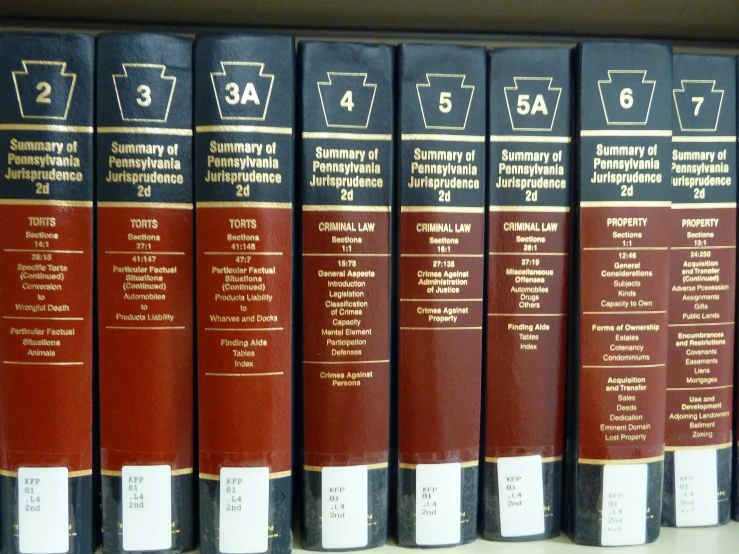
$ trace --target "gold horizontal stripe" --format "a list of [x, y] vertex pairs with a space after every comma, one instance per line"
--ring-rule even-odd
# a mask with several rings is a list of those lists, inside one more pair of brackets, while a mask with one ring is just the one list
[[420, 133], [415, 134], [401, 134], [401, 140], [438, 141], [485, 143], [487, 137], [483, 135], [466, 135], [444, 134]]
[[478, 327], [472, 326], [468, 327], [399, 327], [400, 330], [426, 330], [430, 331], [447, 330], [480, 330], [483, 328], [480, 326]]
[[157, 202], [98, 202], [96, 206], [104, 208], [142, 208], [144, 207], [154, 209], [169, 209], [192, 210], [194, 206], [190, 203], [179, 203]]
[[416, 212], [426, 212], [449, 213], [484, 213], [485, 209], [484, 207], [452, 207], [430, 206], [403, 206], [400, 208], [401, 213]]
[[656, 462], [664, 459], [663, 455], [645, 458], [640, 458], [616, 460], [606, 460], [583, 458], [578, 458], [578, 463], [586, 465], [627, 465]]
[[665, 446], [665, 451], [670, 451], [672, 452], [682, 450], [703, 450], [716, 449], [718, 450], [728, 448], [732, 446], [732, 442], [728, 442], [715, 445], [689, 446]]
[[732, 135], [696, 136], [681, 136], [672, 136], [672, 142], [687, 143], [731, 143], [735, 142], [737, 137]]
[[[171, 470], [171, 475], [174, 476], [185, 475], [193, 473], [193, 469], [192, 467], [186, 468]], [[118, 470], [111, 470], [101, 469], [101, 475], [106, 476], [122, 476], [122, 471]], [[152, 465], [167, 465], [165, 464], [149, 464]], [[142, 467], [147, 467], [147, 465], [142, 465]]]
[[490, 135], [489, 140], [492, 142], [510, 142], [533, 143], [571, 143], [572, 139], [570, 136], [533, 135]]
[[[304, 465], [303, 469], [306, 471], [317, 472], [321, 472], [324, 467], [358, 467], [356, 466], [320, 466]], [[368, 470], [372, 470], [388, 468], [390, 464], [387, 462], [381, 462], [383, 463], [367, 464], [357, 464], [360, 465], [366, 465]]]
[[302, 139], [334, 139], [357, 140], [367, 140], [388, 141], [392, 141], [392, 134], [383, 134], [344, 132], [302, 132]]
[[489, 211], [494, 212], [543, 212], [566, 213], [570, 212], [570, 207], [566, 206], [515, 206], [489, 205]]
[[302, 205], [302, 211], [328, 211], [375, 212], [391, 212], [391, 206], [371, 206], [349, 205]]
[[616, 207], [623, 207], [634, 208], [638, 207], [657, 208], [661, 207], [666, 208], [671, 207], [671, 201], [580, 201], [580, 208]]
[[736, 202], [716, 202], [714, 203], [672, 203], [671, 208], [676, 210], [703, 209], [730, 209], [738, 207]]
[[[398, 464], [399, 468], [404, 469], [416, 470], [418, 465], [444, 465], [450, 463], [457, 463], [455, 462], [441, 462], [437, 464], [418, 464], [400, 463]], [[479, 460], [472, 460], [474, 461], [460, 462], [460, 467], [462, 468], [475, 467], [479, 466]]]
[[[485, 457], [485, 462], [492, 463], [497, 463], [499, 459], [504, 458], [514, 458], [530, 456], [531, 455], [525, 455], [523, 454], [518, 456], [512, 456], [490, 457]], [[554, 456], [552, 457], [542, 457], [542, 463], [549, 463], [561, 461], [564, 458], [561, 456]]]
[[205, 201], [195, 203], [196, 208], [256, 208], [279, 209], [291, 209], [294, 205], [289, 202], [250, 202], [228, 201]]
[[285, 135], [291, 135], [294, 130], [290, 127], [258, 126], [257, 125], [204, 125], [195, 127], [196, 132], [200, 133], [221, 132], [250, 133], [278, 134]]
[[[71, 478], [89, 476], [93, 474], [93, 469], [85, 469], [87, 470], [71, 471], [68, 472], [68, 477]], [[0, 475], [8, 477], [17, 477], [19, 472], [15, 471], [11, 471], [0, 469]], [[38, 468], [46, 469], [46, 466]], [[55, 467], [53, 466], [47, 466], [50, 467]]]
[[9, 365], [25, 365], [58, 366], [80, 366], [84, 365], [84, 362], [59, 362], [23, 361], [12, 361], [4, 360], [3, 363]]
[[94, 132], [94, 128], [91, 126], [75, 126], [51, 124], [17, 124], [9, 123], [7, 124], [0, 124], [0, 131], [47, 131], [58, 132], [81, 133], [90, 134]]
[[672, 130], [580, 130], [580, 136], [585, 137], [607, 137], [611, 136], [620, 137], [672, 137]]
[[81, 201], [59, 200], [37, 200], [15, 199], [0, 199], [0, 205], [15, 205], [38, 206], [48, 206], [71, 207], [82, 207], [89, 208], [93, 207], [93, 201]]
[[[290, 469], [286, 471], [278, 472], [271, 472], [269, 475], [269, 479], [277, 479], [281, 478], [290, 477], [292, 473]], [[220, 475], [216, 474], [203, 473], [199, 473], [199, 478], [201, 479], [215, 481], [220, 481]]]
[[112, 133], [140, 134], [157, 135], [188, 136], [188, 137], [193, 135], [193, 129], [170, 128], [148, 127], [137, 127], [113, 126], [111, 127], [98, 127], [96, 132], [105, 134]]

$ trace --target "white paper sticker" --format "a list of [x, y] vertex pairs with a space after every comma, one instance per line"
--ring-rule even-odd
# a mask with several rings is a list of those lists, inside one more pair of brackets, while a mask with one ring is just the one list
[[269, 467], [223, 467], [220, 472], [219, 527], [219, 551], [224, 554], [258, 554], [268, 551], [269, 520]]
[[360, 466], [332, 467], [323, 467], [321, 476], [322, 484], [322, 547], [327, 549], [354, 548], [367, 546], [369, 538], [368, 521], [368, 468], [365, 464]]
[[622, 546], [644, 544], [646, 540], [647, 476], [648, 469], [646, 464], [626, 464], [624, 465], [605, 465], [603, 477], [603, 499], [601, 533], [601, 545], [606, 546]]
[[717, 453], [715, 449], [698, 449], [694, 450], [678, 450], [674, 452], [676, 525], [682, 527], [714, 525], [718, 523], [718, 502]]
[[130, 551], [147, 551], [168, 549], [172, 547], [172, 528], [171, 465], [158, 465], [154, 466], [122, 466], [122, 515], [123, 549]]
[[498, 458], [497, 462], [501, 531], [502, 537], [519, 537], [543, 534], [545, 530], [544, 515], [544, 504], [542, 459], [540, 455]]
[[459, 543], [461, 539], [461, 463], [442, 463], [440, 464], [419, 464], [416, 468], [416, 541], [418, 545], [446, 545]]
[[64, 467], [45, 468], [18, 468], [19, 551], [23, 554], [59, 554], [69, 552], [69, 492], [68, 469]]

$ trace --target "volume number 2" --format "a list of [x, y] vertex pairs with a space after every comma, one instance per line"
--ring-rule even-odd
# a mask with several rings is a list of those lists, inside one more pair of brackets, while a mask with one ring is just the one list
[[50, 84], [47, 82], [39, 82], [36, 87], [36, 90], [40, 91], [36, 98], [36, 102], [43, 104], [51, 104], [51, 99], [50, 97], [52, 89]]

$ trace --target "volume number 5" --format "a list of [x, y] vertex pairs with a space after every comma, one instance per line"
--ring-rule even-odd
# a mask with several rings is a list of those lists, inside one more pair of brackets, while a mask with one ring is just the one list
[[443, 113], [449, 113], [452, 109], [451, 92], [441, 92], [439, 99], [439, 110]]
[[140, 96], [136, 100], [138, 104], [142, 107], [146, 107], [150, 106], [152, 102], [151, 95], [151, 90], [149, 86], [141, 84], [136, 90]]

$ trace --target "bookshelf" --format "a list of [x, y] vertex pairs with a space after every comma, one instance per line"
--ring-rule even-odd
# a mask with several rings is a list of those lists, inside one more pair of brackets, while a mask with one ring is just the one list
[[[556, 42], [574, 43], [571, 37], [588, 36], [643, 38], [669, 40], [694, 50], [706, 46], [736, 48], [739, 31], [739, 8], [734, 0], [710, 0], [700, 3], [683, 0], [609, 0], [562, 0], [555, 2], [536, 0], [525, 2], [514, 0], [467, 0], [460, 2], [433, 0], [366, 0], [362, 2], [338, 2], [334, 0], [178, 0], [175, 11], [170, 0], [65, 0], [63, 12], [57, 0], [4, 0], [0, 23], [3, 27], [104, 29], [128, 27], [190, 31], [213, 28], [299, 30], [299, 36], [333, 35], [395, 41], [410, 36], [481, 42], [487, 45], [498, 44], [498, 36], [504, 41], [530, 40], [532, 36], [545, 36]], [[663, 529], [660, 540], [650, 545], [611, 549], [636, 554], [691, 554], [695, 552], [730, 552], [739, 541], [739, 523], [733, 521], [722, 527], [691, 529]], [[553, 540], [518, 543], [494, 543], [482, 540], [450, 550], [454, 554], [570, 554], [585, 551], [563, 535]], [[398, 554], [401, 550], [389, 544], [373, 551], [377, 554]], [[300, 541], [296, 539], [296, 552], [306, 552], [299, 547]]]
[[7, 20], [45, 20], [45, 24], [61, 22], [118, 23], [135, 23], [287, 28], [365, 31], [369, 29], [385, 31], [459, 32], [485, 34], [572, 35], [648, 37], [666, 39], [734, 42], [739, 34], [739, 20], [734, 0], [710, 0], [698, 3], [687, 0], [654, 0], [647, 2], [636, 0], [562, 0], [555, 2], [540, 0], [521, 2], [514, 0], [469, 0], [451, 3], [439, 0], [369, 0], [361, 2], [338, 2], [330, 0], [246, 0], [178, 0], [176, 10], [168, 0], [65, 0], [63, 11], [55, 0], [4, 0], [2, 17]]

